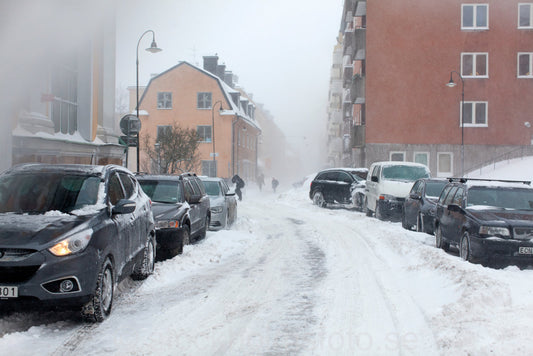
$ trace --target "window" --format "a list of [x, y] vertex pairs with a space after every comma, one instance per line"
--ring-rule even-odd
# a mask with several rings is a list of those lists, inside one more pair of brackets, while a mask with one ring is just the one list
[[77, 129], [77, 121], [78, 99], [77, 93], [78, 87], [78, 78], [77, 63], [74, 58], [67, 62], [54, 68], [51, 74], [51, 93], [54, 97], [51, 107], [51, 118], [55, 127], [55, 131], [67, 134], [73, 134]]
[[217, 176], [216, 163], [218, 161], [208, 160], [203, 160], [202, 163], [202, 175], [210, 177], [215, 177]]
[[414, 155], [414, 162], [423, 164], [427, 166], [429, 166], [429, 153], [427, 152], [415, 152]]
[[118, 177], [115, 172], [113, 173], [109, 180], [108, 187], [108, 193], [107, 191], [109, 201], [112, 205], [116, 205], [120, 199], [126, 198], [124, 196], [124, 195], [121, 184]]
[[199, 139], [199, 141], [204, 142], [212, 142], [211, 127], [212, 126], [197, 126], [197, 131]]
[[390, 161], [405, 161], [405, 152], [390, 152]]
[[459, 206], [462, 207], [463, 200], [464, 188], [460, 187], [459, 187], [455, 193], [454, 197], [451, 203]]
[[157, 97], [157, 109], [172, 109], [172, 93], [170, 92], [158, 92]]
[[442, 152], [437, 154], [437, 176], [448, 176], [453, 175], [453, 165], [452, 167], [453, 159], [453, 154], [448, 152]]
[[488, 78], [488, 53], [461, 53], [462, 60], [461, 61], [461, 73], [464, 78], [473, 77], [477, 77]]
[[533, 3], [528, 3], [530, 4], [519, 4], [518, 7], [518, 28], [524, 28], [529, 29], [533, 28]]
[[157, 135], [156, 142], [160, 142], [163, 138], [164, 140], [164, 136], [170, 134], [172, 130], [170, 125], [158, 125], [157, 128]]
[[462, 30], [483, 30], [488, 29], [488, 4], [463, 4], [462, 7]]
[[464, 126], [471, 127], [480, 126], [484, 127], [488, 126], [487, 117], [487, 102], [464, 102], [464, 118], [462, 118]]
[[211, 101], [212, 101], [210, 92], [201, 92], [197, 93], [197, 108], [200, 109], [211, 109]]
[[127, 198], [131, 198], [135, 192], [135, 186], [130, 176], [124, 173], [120, 172], [121, 173], [118, 173], [123, 186], [126, 194], [125, 197]]
[[518, 77], [521, 78], [533, 78], [533, 53], [518, 53]]

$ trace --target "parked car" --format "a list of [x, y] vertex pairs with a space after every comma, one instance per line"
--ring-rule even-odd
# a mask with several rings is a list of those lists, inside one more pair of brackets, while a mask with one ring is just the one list
[[234, 190], [229, 188], [228, 184], [224, 179], [215, 177], [200, 177], [210, 201], [210, 206], [211, 216], [209, 229], [214, 230], [219, 230], [227, 227], [231, 225], [235, 222], [237, 215], [237, 201]]
[[451, 179], [442, 191], [437, 204], [435, 240], [437, 247], [447, 251], [451, 245], [458, 247], [462, 259], [472, 262], [477, 262], [485, 264], [498, 263], [525, 265], [533, 265], [533, 189], [528, 182], [516, 182], [492, 180], [462, 179]]
[[337, 205], [354, 207], [361, 210], [364, 197], [364, 193], [365, 181], [356, 174], [354, 168], [331, 168], [320, 171], [314, 178], [310, 185], [309, 197], [316, 206], [325, 207], [329, 204], [337, 204]]
[[53, 303], [59, 306], [76, 306], [81, 308], [83, 317], [90, 321], [103, 321], [111, 312], [115, 285], [128, 276], [138, 280], [147, 278], [153, 271], [155, 255], [155, 228], [149, 199], [140, 187], [134, 175], [124, 167], [114, 166], [24, 164], [11, 168], [0, 175], [0, 303], [16, 303], [30, 300], [45, 304]]
[[422, 178], [430, 178], [430, 172], [428, 167], [422, 164], [409, 162], [389, 161], [387, 162], [375, 162], [370, 167], [366, 182], [366, 194], [363, 209], [368, 217], [375, 213], [377, 219], [384, 220], [400, 221], [404, 202], [415, 180]]
[[204, 238], [210, 222], [210, 203], [203, 184], [195, 173], [185, 173], [178, 175], [160, 175], [138, 174], [137, 178], [142, 188], [152, 201], [152, 208], [155, 220], [157, 244], [157, 253], [162, 259], [171, 258], [183, 252], [183, 246], [195, 240]]
[[418, 180], [414, 183], [412, 188], [404, 203], [402, 215], [402, 226], [406, 229], [415, 229], [416, 231], [423, 232], [430, 234], [434, 234], [434, 224], [436, 212], [436, 203], [444, 187], [448, 181], [444, 179], [432, 178], [423, 178]]

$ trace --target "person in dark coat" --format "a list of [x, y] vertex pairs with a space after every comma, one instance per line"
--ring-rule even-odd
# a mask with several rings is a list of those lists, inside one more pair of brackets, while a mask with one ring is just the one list
[[264, 176], [262, 173], [258, 175], [257, 179], [257, 183], [259, 187], [259, 190], [262, 191], [262, 187], [264, 184]]
[[245, 185], [244, 180], [243, 182], [242, 178], [238, 175], [237, 174], [233, 176], [232, 181], [236, 186], [236, 187], [235, 191], [238, 197], [239, 201], [242, 201], [242, 194], [241, 190]]
[[279, 182], [276, 178], [275, 178], [273, 176], [272, 181], [272, 188], [275, 194], [276, 191], [277, 186], [278, 188]]

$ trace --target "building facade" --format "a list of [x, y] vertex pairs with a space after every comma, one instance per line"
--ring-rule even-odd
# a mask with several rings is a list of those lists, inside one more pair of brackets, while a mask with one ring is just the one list
[[141, 95], [139, 109], [145, 115], [140, 115], [142, 126], [140, 134], [141, 138], [140, 170], [151, 171], [152, 163], [147, 155], [143, 153], [144, 136], [148, 135], [150, 139], [148, 145], [156, 145], [158, 132], [175, 123], [182, 127], [196, 129], [200, 140], [198, 165], [195, 170], [196, 174], [229, 178], [238, 173], [244, 180], [255, 179], [258, 168], [258, 145], [261, 129], [255, 118], [255, 105], [247, 95], [235, 88], [232, 72], [226, 71], [224, 65], [218, 65], [218, 56], [205, 56], [203, 69], [187, 62], [182, 62], [152, 78]]
[[[532, 139], [533, 83], [533, 2], [515, 0], [458, 1], [420, 0], [397, 1], [393, 0], [367, 1], [345, 0], [340, 33], [343, 37], [343, 114], [350, 126], [351, 165], [368, 167], [372, 162], [383, 160], [400, 160], [420, 162], [428, 165], [435, 176], [461, 175], [499, 157], [510, 157], [530, 153]], [[451, 80], [455, 87], [445, 85]]]
[[[2, 24], [11, 30], [5, 43], [11, 50], [3, 51], [0, 88], [1, 134], [1, 146], [3, 153], [0, 159], [0, 168], [4, 170], [15, 164], [29, 162], [105, 164], [109, 163], [122, 164], [124, 155], [124, 147], [118, 144], [118, 135], [115, 129], [115, 17], [113, 2], [106, 3], [106, 13], [98, 11], [99, 1], [87, 5], [79, 1], [79, 7], [65, 7], [59, 0], [43, 4], [22, 0], [6, 4], [9, 22]], [[40, 13], [39, 6], [44, 11], [53, 11], [61, 20], [56, 22]], [[29, 31], [27, 24], [30, 19], [34, 24]], [[18, 15], [24, 15], [25, 21], [20, 23]]]

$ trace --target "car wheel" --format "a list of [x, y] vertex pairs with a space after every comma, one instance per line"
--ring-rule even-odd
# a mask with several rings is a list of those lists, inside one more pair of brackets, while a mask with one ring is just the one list
[[435, 237], [436, 247], [439, 248], [440, 248], [447, 252], [448, 250], [449, 252], [449, 243], [444, 241], [442, 236], [442, 232], [440, 226], [438, 226], [435, 232]]
[[363, 211], [367, 217], [371, 217], [372, 216], [372, 212], [373, 211], [369, 210], [368, 205], [368, 200], [365, 198], [363, 205]]
[[460, 257], [464, 260], [472, 263], [472, 259], [470, 245], [470, 240], [468, 235], [469, 234], [465, 232], [462, 237], [460, 243], [460, 249], [459, 247]]
[[322, 192], [318, 191], [314, 193], [313, 198], [313, 203], [319, 207], [325, 207], [326, 204], [323, 196]]
[[209, 216], [207, 216], [204, 223], [204, 227], [203, 227], [199, 236], [200, 239], [202, 239], [206, 237], [207, 231], [210, 223], [210, 219]]
[[375, 215], [376, 218], [383, 221], [384, 220], [385, 220], [382, 209], [378, 203], [379, 202], [376, 202]]
[[143, 257], [141, 263], [135, 267], [134, 271], [131, 277], [134, 280], [143, 280], [153, 273], [155, 261], [155, 245], [152, 238], [150, 237], [144, 249], [143, 253]]
[[404, 229], [411, 230], [411, 226], [407, 223], [405, 214], [402, 210], [402, 226]]
[[424, 228], [423, 217], [421, 213], [419, 213], [417, 217], [416, 227], [416, 231], [419, 232], [424, 232]]
[[83, 306], [82, 311], [82, 317], [86, 320], [92, 322], [102, 322], [110, 314], [112, 306], [114, 290], [114, 277], [113, 266], [110, 260], [107, 258], [104, 262], [99, 272], [95, 290], [91, 299], [88, 303]]

